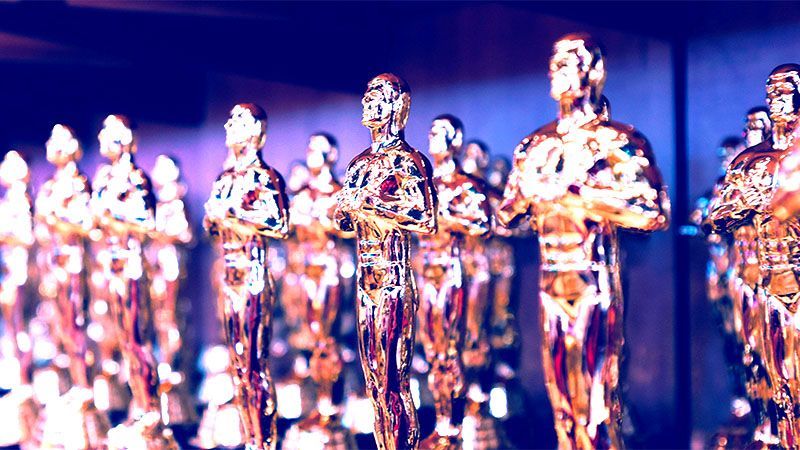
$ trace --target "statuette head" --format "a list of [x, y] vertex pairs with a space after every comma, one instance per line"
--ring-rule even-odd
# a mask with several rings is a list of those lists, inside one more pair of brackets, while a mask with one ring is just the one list
[[390, 134], [399, 135], [405, 128], [410, 108], [410, 90], [405, 81], [393, 74], [385, 73], [374, 77], [369, 83], [366, 91], [362, 100], [363, 111], [362, 124], [368, 128], [375, 130], [389, 127]]
[[744, 133], [744, 137], [746, 142], [746, 146], [749, 147], [756, 145], [766, 140], [771, 134], [772, 124], [769, 115], [769, 108], [762, 106], [752, 108], [747, 112]]
[[73, 130], [68, 126], [60, 124], [56, 124], [52, 129], [50, 137], [46, 143], [46, 156], [48, 161], [56, 166], [62, 166], [70, 162], [79, 160], [82, 155], [82, 151], [78, 141]]
[[511, 162], [506, 158], [501, 156], [492, 161], [487, 176], [487, 182], [493, 187], [501, 190], [505, 188], [511, 168]]
[[113, 161], [117, 159], [124, 153], [135, 153], [136, 149], [135, 137], [133, 131], [134, 127], [130, 119], [125, 116], [111, 114], [103, 121], [103, 127], [98, 135], [98, 139], [100, 143], [100, 153]]
[[310, 136], [306, 154], [306, 166], [313, 171], [318, 171], [326, 166], [332, 168], [338, 160], [338, 143], [334, 137], [326, 133], [316, 133]]
[[466, 144], [460, 160], [462, 169], [467, 173], [478, 176], [483, 176], [487, 169], [490, 163], [490, 156], [488, 147], [483, 141], [473, 140]]
[[155, 185], [162, 185], [178, 181], [180, 177], [180, 168], [177, 161], [171, 157], [163, 154], [157, 157], [151, 175], [152, 180]]
[[564, 36], [554, 44], [553, 51], [549, 66], [549, 74], [551, 82], [551, 97], [560, 102], [577, 100], [588, 96], [589, 100], [597, 104], [606, 78], [606, 72], [604, 64], [604, 53], [599, 44], [587, 34], [580, 33]]
[[5, 156], [0, 165], [0, 185], [8, 187], [16, 183], [26, 183], [29, 179], [29, 171], [28, 164], [19, 152], [11, 149]]
[[232, 108], [229, 120], [225, 123], [226, 137], [226, 145], [233, 153], [236, 158], [244, 154], [249, 150], [260, 150], [264, 146], [266, 138], [267, 120], [267, 114], [262, 108], [255, 104], [251, 103], [238, 104]]
[[429, 134], [429, 152], [435, 156], [441, 156], [445, 155], [456, 156], [460, 151], [463, 144], [463, 123], [457, 118], [449, 114], [445, 114], [437, 117], [433, 120]]
[[777, 67], [771, 72], [767, 81], [767, 101], [771, 119], [774, 124], [790, 127], [794, 127], [798, 119], [798, 113], [800, 110], [800, 65], [794, 64], [785, 64]]

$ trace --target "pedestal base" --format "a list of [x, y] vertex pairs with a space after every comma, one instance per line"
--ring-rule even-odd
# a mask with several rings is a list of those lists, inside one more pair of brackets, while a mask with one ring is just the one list
[[330, 416], [324, 416], [315, 410], [310, 416], [298, 422], [288, 430], [282, 444], [283, 450], [348, 450], [357, 448], [354, 438], [348, 429], [343, 426], [338, 415]]
[[171, 430], [164, 425], [161, 420], [160, 414], [156, 412], [150, 412], [117, 426], [108, 432], [108, 450], [115, 450], [139, 449], [143, 450], [180, 450]]
[[502, 424], [488, 413], [488, 409], [485, 403], [473, 404], [468, 406], [466, 415], [462, 423], [462, 428], [463, 450], [483, 450], [506, 449], [512, 448], [502, 428]]
[[0, 447], [18, 445], [22, 448], [39, 448], [34, 441], [34, 432], [40, 407], [34, 398], [33, 388], [28, 385], [21, 385], [14, 388], [0, 399], [0, 416], [4, 421], [0, 427]]
[[244, 445], [244, 434], [238, 409], [232, 402], [221, 405], [209, 405], [202, 415], [196, 437], [190, 442], [193, 446], [204, 449], [212, 449], [221, 447], [226, 448], [237, 448]]
[[162, 389], [166, 389], [162, 394], [162, 414], [165, 422], [169, 425], [196, 424], [198, 419], [194, 403], [183, 376], [179, 376], [177, 381], [169, 381], [162, 384]]
[[419, 447], [422, 450], [460, 450], [462, 447], [461, 433], [454, 429], [453, 434], [445, 434], [435, 430], [432, 434], [420, 442]]
[[88, 449], [105, 449], [107, 444], [107, 436], [110, 429], [110, 423], [106, 414], [98, 410], [94, 405], [92, 391], [86, 388], [73, 387], [67, 393], [47, 404], [40, 418], [42, 434], [41, 444], [43, 448]]

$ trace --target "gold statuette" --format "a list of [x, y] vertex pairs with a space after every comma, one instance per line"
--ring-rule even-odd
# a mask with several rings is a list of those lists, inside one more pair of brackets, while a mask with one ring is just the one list
[[147, 239], [155, 228], [155, 201], [148, 176], [134, 162], [136, 143], [130, 119], [120, 115], [110, 115], [105, 120], [99, 136], [101, 154], [109, 159], [110, 164], [101, 167], [93, 183], [90, 206], [97, 226], [100, 231], [103, 250], [108, 253], [102, 262], [107, 284], [110, 311], [115, 323], [124, 359], [129, 369], [128, 381], [133, 397], [130, 419], [109, 432], [109, 447], [113, 449], [131, 448], [166, 449], [178, 448], [171, 431], [165, 427], [161, 416], [157, 367], [150, 343], [143, 334], [149, 303], [143, 249]]
[[623, 448], [620, 432], [621, 407], [618, 390], [619, 361], [623, 342], [623, 302], [618, 259], [617, 228], [625, 228], [646, 232], [667, 228], [669, 204], [649, 143], [633, 127], [604, 119], [596, 110], [606, 76], [602, 50], [588, 35], [578, 34], [564, 37], [555, 43], [550, 63], [551, 95], [560, 105], [559, 118], [526, 137], [515, 150], [513, 166], [498, 214], [500, 223], [512, 225], [529, 215], [532, 229], [538, 234], [541, 258], [540, 271], [541, 318], [543, 330], [543, 365], [560, 449]]
[[340, 409], [333, 401], [332, 390], [342, 370], [342, 362], [338, 345], [331, 330], [340, 307], [342, 289], [340, 248], [337, 244], [337, 238], [343, 234], [334, 227], [333, 216], [336, 205], [336, 195], [342, 187], [334, 177], [333, 170], [338, 157], [338, 149], [334, 137], [324, 134], [311, 135], [306, 153], [306, 166], [309, 172], [306, 180], [296, 191], [290, 203], [291, 224], [303, 269], [299, 279], [303, 301], [295, 305], [300, 308], [300, 332], [296, 335], [307, 341], [299, 346], [312, 351], [309, 367], [311, 379], [316, 383], [316, 407], [308, 416], [303, 418], [289, 430], [283, 443], [283, 448], [290, 449], [320, 448], [337, 449], [355, 448], [353, 437], [341, 423]]
[[[753, 439], [758, 442], [775, 443], [777, 438], [772, 434], [768, 411], [771, 396], [767, 381], [763, 359], [764, 351], [764, 309], [756, 294], [759, 278], [758, 254], [755, 228], [749, 223], [740, 225], [724, 233], [720, 230], [705, 232], [709, 248], [709, 260], [707, 266], [707, 296], [717, 307], [723, 321], [723, 328], [726, 333], [726, 353], [734, 366], [735, 384], [744, 383], [744, 391], [749, 399], [749, 406], [735, 397], [731, 405], [731, 411], [736, 422], [742, 422], [751, 411], [756, 423]], [[722, 175], [708, 198], [702, 197], [689, 219], [697, 227], [707, 220], [712, 207], [716, 208], [721, 202], [721, 195], [730, 196], [731, 187], [725, 183], [725, 173], [731, 162], [741, 151], [732, 145], [740, 146], [736, 140], [727, 138], [721, 147]], [[771, 132], [771, 123], [766, 107], [756, 107], [747, 112], [743, 143], [745, 147], [752, 147], [766, 140]], [[713, 445], [718, 448], [735, 447], [740, 435], [744, 432], [749, 435], [751, 430], [735, 422], [715, 435]]]
[[[429, 136], [429, 152], [433, 160], [434, 183], [438, 197], [437, 232], [431, 235], [421, 235], [419, 239], [419, 256], [421, 260], [419, 326], [420, 339], [429, 365], [428, 383], [434, 398], [436, 424], [434, 432], [421, 443], [420, 447], [428, 449], [455, 449], [461, 447], [461, 420], [463, 416], [466, 384], [462, 358], [467, 321], [467, 309], [476, 307], [467, 301], [469, 282], [465, 274], [465, 265], [462, 261], [466, 239], [484, 238], [492, 229], [492, 215], [484, 183], [480, 180], [465, 173], [457, 161], [463, 142], [463, 127], [460, 120], [450, 115], [444, 115], [434, 118]], [[469, 311], [474, 315], [479, 314], [481, 318], [472, 317], [475, 324], [485, 317], [485, 311]]]
[[[463, 357], [467, 378], [467, 402], [462, 428], [462, 437], [465, 449], [482, 450], [508, 448], [509, 444], [497, 418], [506, 418], [508, 414], [508, 389], [506, 385], [513, 377], [516, 364], [513, 360], [519, 343], [514, 313], [511, 308], [511, 287], [515, 269], [513, 248], [508, 240], [513, 231], [495, 224], [492, 236], [488, 239], [481, 236], [467, 236], [465, 242], [464, 263], [468, 281], [466, 341]], [[499, 206], [510, 166], [507, 160], [499, 159], [490, 162], [489, 148], [481, 141], [470, 141], [466, 146], [460, 159], [464, 171], [484, 181], [487, 196], [493, 210]], [[499, 375], [501, 383], [493, 387], [495, 372]], [[490, 395], [494, 396], [495, 409], [490, 408]]]
[[181, 178], [180, 168], [177, 161], [165, 155], [159, 155], [152, 171], [152, 179], [156, 201], [155, 228], [145, 252], [148, 262], [153, 319], [159, 358], [158, 372], [163, 393], [166, 397], [166, 408], [162, 411], [165, 424], [181, 424], [194, 423], [197, 419], [193, 401], [188, 389], [185, 375], [176, 365], [183, 343], [182, 331], [177, 316], [180, 285], [185, 273], [187, 246], [193, 242], [193, 235], [184, 199], [186, 187]]
[[430, 164], [424, 156], [406, 143], [403, 132], [410, 108], [410, 92], [405, 82], [393, 74], [382, 74], [370, 81], [362, 101], [363, 111], [362, 123], [370, 130], [372, 145], [353, 160], [347, 170], [345, 183], [337, 198], [336, 225], [342, 231], [355, 231], [357, 242], [357, 312], [361, 363], [366, 379], [366, 391], [372, 401], [375, 413], [375, 436], [379, 449], [417, 448], [419, 436], [418, 422], [410, 390], [410, 370], [415, 334], [415, 320], [418, 303], [416, 288], [410, 264], [410, 233], [433, 234], [436, 230], [436, 197]]
[[0, 445], [10, 446], [16, 444], [23, 448], [35, 447], [33, 432], [38, 413], [38, 405], [34, 399], [32, 385], [32, 362], [31, 345], [27, 335], [23, 316], [24, 304], [23, 288], [28, 279], [28, 267], [29, 249], [34, 244], [32, 209], [32, 203], [28, 192], [29, 168], [21, 154], [14, 150], [7, 152], [0, 165], [0, 223], [0, 303], [4, 324], [5, 338], [10, 341], [14, 356], [3, 355], [4, 366], [18, 370], [19, 376], [12, 384], [11, 392], [0, 399], [0, 415], [10, 421], [0, 426]]
[[247, 448], [274, 449], [276, 444], [276, 396], [268, 365], [272, 312], [274, 304], [274, 286], [267, 264], [268, 238], [286, 238], [289, 227], [288, 203], [283, 180], [279, 173], [264, 163], [260, 154], [266, 139], [266, 113], [259, 106], [252, 104], [239, 104], [234, 107], [226, 126], [226, 143], [233, 158], [230, 167], [225, 169], [214, 183], [211, 195], [205, 206], [204, 224], [209, 233], [220, 241], [223, 252], [225, 277], [222, 286], [220, 299], [234, 376], [237, 403], [242, 419]]
[[97, 409], [94, 400], [89, 369], [93, 361], [88, 346], [85, 325], [87, 320], [84, 308], [85, 279], [84, 268], [86, 241], [94, 225], [90, 208], [91, 191], [88, 179], [78, 168], [77, 161], [82, 157], [82, 151], [72, 129], [63, 125], [55, 125], [46, 146], [48, 161], [54, 165], [56, 170], [53, 176], [43, 184], [37, 196], [35, 206], [37, 226], [43, 230], [38, 237], [41, 251], [45, 252], [42, 276], [52, 280], [58, 320], [54, 330], [58, 342], [69, 357], [69, 371], [72, 384], [70, 391], [54, 404], [48, 404], [46, 411], [47, 419], [44, 424], [44, 440], [43, 445], [74, 449], [95, 449], [104, 448], [107, 433], [110, 427], [107, 417]]
[[800, 65], [788, 64], [777, 67], [767, 79], [767, 99], [773, 126], [770, 139], [748, 148], [738, 155], [729, 166], [718, 198], [712, 203], [706, 223], [712, 231], [731, 233], [739, 249], [737, 258], [757, 256], [758, 272], [753, 274], [753, 263], [741, 266], [742, 288], [754, 287], [760, 307], [754, 308], [755, 319], [763, 321], [762, 339], [757, 336], [752, 341], [754, 351], [763, 346], [762, 358], [766, 373], [765, 385], [770, 395], [769, 406], [771, 426], [776, 430], [781, 447], [793, 448], [798, 445], [797, 399], [798, 379], [798, 331], [796, 307], [800, 292], [799, 266], [800, 250], [800, 220], [796, 217], [787, 217], [782, 221], [775, 214], [772, 202], [776, 194], [776, 179], [781, 161], [792, 154], [800, 111]]

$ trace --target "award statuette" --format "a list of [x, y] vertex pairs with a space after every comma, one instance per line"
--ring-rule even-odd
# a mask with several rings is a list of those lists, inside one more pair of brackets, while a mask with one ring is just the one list
[[155, 201], [148, 176], [135, 163], [136, 142], [130, 119], [120, 115], [110, 115], [103, 121], [103, 127], [98, 136], [101, 154], [110, 160], [110, 164], [101, 167], [93, 183], [90, 206], [108, 257], [103, 259], [104, 271], [108, 284], [109, 306], [116, 325], [123, 356], [129, 368], [129, 385], [134, 399], [127, 422], [109, 431], [108, 446], [112, 449], [135, 448], [158, 449], [178, 448], [171, 431], [162, 422], [157, 369], [151, 346], [141, 331], [145, 327], [143, 313], [148, 310], [149, 297], [145, 281], [143, 248], [148, 237], [155, 227]]
[[745, 399], [745, 375], [742, 360], [743, 341], [740, 340], [742, 323], [740, 309], [732, 294], [732, 278], [735, 274], [732, 258], [735, 250], [730, 235], [717, 233], [700, 233], [699, 227], [708, 215], [710, 202], [718, 195], [728, 165], [744, 148], [744, 140], [739, 136], [727, 136], [718, 147], [722, 177], [717, 180], [712, 188], [695, 201], [695, 208], [689, 215], [691, 234], [703, 237], [708, 249], [708, 257], [705, 274], [706, 298], [713, 306], [722, 330], [725, 357], [729, 367], [734, 394], [729, 398], [730, 418], [712, 438], [714, 448], [738, 448], [746, 445], [751, 433], [747, 417], [751, 410], [750, 406]]
[[[772, 202], [776, 194], [776, 179], [781, 162], [792, 153], [800, 115], [800, 65], [787, 64], [775, 68], [767, 80], [767, 100], [773, 125], [771, 138], [740, 153], [729, 166], [717, 200], [711, 204], [710, 213], [705, 222], [712, 231], [732, 233], [743, 252], [755, 250], [759, 264], [758, 274], [741, 273], [748, 280], [747, 285], [755, 285], [757, 299], [763, 309], [763, 362], [766, 373], [766, 385], [771, 395], [769, 409], [772, 429], [777, 430], [780, 445], [785, 448], [795, 448], [800, 438], [796, 414], [797, 408], [798, 368], [796, 303], [800, 293], [800, 282], [798, 278], [800, 251], [800, 219], [785, 215], [780, 208], [774, 209]], [[753, 236], [742, 236], [749, 230], [754, 232]], [[787, 220], [781, 220], [774, 213], [778, 213]], [[758, 243], [751, 247], [748, 243]]]
[[164, 421], [168, 425], [193, 423], [197, 420], [194, 404], [187, 386], [185, 374], [175, 365], [183, 344], [182, 331], [177, 318], [179, 293], [181, 281], [185, 277], [186, 247], [193, 242], [193, 234], [183, 199], [186, 193], [186, 187], [181, 178], [180, 168], [177, 161], [165, 155], [158, 155], [151, 174], [156, 200], [155, 228], [145, 252], [149, 265], [150, 292], [159, 362], [158, 371], [162, 389], [167, 399]]
[[374, 432], [379, 449], [417, 448], [419, 438], [418, 421], [410, 390], [410, 365], [413, 354], [415, 323], [418, 301], [415, 283], [410, 264], [410, 233], [433, 234], [436, 230], [436, 199], [430, 164], [424, 156], [405, 142], [404, 131], [410, 107], [410, 92], [405, 82], [393, 74], [382, 74], [370, 81], [362, 101], [363, 109], [362, 123], [370, 130], [372, 145], [353, 160], [347, 170], [345, 183], [337, 198], [336, 225], [342, 231], [355, 231], [357, 242], [357, 309], [360, 357], [366, 380], [366, 390], [371, 399], [375, 413]]
[[[751, 223], [742, 223], [729, 231], [731, 240], [729, 254], [728, 296], [732, 299], [733, 330], [736, 335], [739, 348], [738, 360], [743, 364], [745, 390], [749, 399], [756, 426], [753, 435], [753, 441], [769, 445], [779, 443], [777, 436], [773, 434], [769, 411], [771, 395], [764, 363], [765, 315], [764, 304], [757, 294], [759, 283], [758, 243], [756, 239], [756, 230]], [[753, 147], [768, 139], [771, 134], [771, 121], [766, 107], [756, 107], [747, 112], [744, 134], [746, 148]], [[720, 204], [722, 195], [729, 197], [732, 193], [731, 185], [726, 183], [724, 177], [716, 187], [703, 220], [707, 219], [710, 208]], [[727, 435], [719, 434], [713, 444], [720, 448], [723, 442], [732, 448], [735, 444]]]
[[[467, 377], [467, 403], [462, 428], [463, 447], [478, 450], [509, 448], [504, 431], [496, 419], [507, 418], [509, 390], [507, 384], [514, 377], [519, 340], [514, 313], [511, 308], [511, 286], [515, 269], [513, 249], [507, 238], [513, 234], [511, 230], [496, 224], [489, 240], [482, 237], [467, 237], [464, 256], [465, 270], [469, 280], [467, 311], [466, 344], [463, 358]], [[487, 146], [479, 141], [471, 141], [466, 146], [460, 159], [464, 171], [484, 181], [489, 202], [493, 209], [499, 206], [510, 166], [505, 158], [490, 162], [490, 156]], [[494, 395], [496, 407], [490, 412], [490, 395]], [[499, 386], [492, 386], [496, 374], [500, 379]], [[514, 230], [518, 234], [524, 231]]]
[[0, 270], [0, 300], [5, 338], [11, 341], [14, 356], [3, 355], [5, 362], [12, 362], [8, 365], [19, 371], [19, 377], [11, 387], [11, 392], [0, 399], [0, 417], [7, 418], [9, 422], [0, 425], [0, 445], [9, 446], [17, 444], [24, 449], [35, 447], [33, 432], [37, 418], [39, 406], [33, 398], [32, 377], [32, 357], [29, 344], [25, 345], [22, 341], [26, 333], [23, 315], [24, 303], [23, 288], [28, 279], [28, 267], [29, 249], [34, 244], [32, 209], [32, 204], [28, 191], [29, 171], [27, 163], [18, 152], [12, 150], [7, 153], [0, 164], [0, 218]]
[[[486, 250], [489, 263], [489, 269], [492, 277], [491, 324], [491, 345], [493, 353], [495, 371], [507, 382], [516, 375], [520, 345], [520, 333], [515, 311], [511, 303], [511, 289], [516, 270], [514, 250], [509, 240], [510, 237], [519, 237], [527, 235], [526, 227], [518, 227], [514, 231], [496, 224], [494, 236], [489, 242]], [[501, 157], [492, 161], [487, 173], [487, 182], [494, 190], [501, 192], [493, 205], [496, 209], [501, 201], [511, 167], [509, 160]]]
[[334, 137], [324, 134], [311, 135], [306, 153], [306, 166], [309, 172], [307, 179], [295, 193], [290, 202], [290, 223], [303, 269], [299, 280], [302, 287], [302, 301], [296, 305], [300, 308], [300, 329], [296, 336], [306, 342], [299, 343], [299, 348], [312, 350], [309, 367], [311, 379], [316, 383], [316, 406], [313, 411], [290, 428], [283, 443], [285, 449], [325, 448], [332, 449], [344, 449], [355, 448], [355, 442], [348, 429], [342, 426], [339, 407], [333, 403], [333, 388], [343, 368], [338, 344], [331, 331], [340, 307], [342, 284], [340, 272], [340, 248], [337, 244], [337, 238], [343, 234], [334, 227], [333, 218], [336, 202], [335, 194], [342, 188], [332, 172], [338, 157], [338, 149]]
[[550, 63], [551, 95], [560, 105], [559, 118], [526, 137], [515, 150], [513, 166], [497, 216], [502, 225], [512, 225], [529, 215], [532, 229], [537, 232], [541, 255], [540, 274], [541, 319], [543, 330], [543, 363], [548, 394], [553, 410], [559, 449], [623, 448], [620, 431], [621, 407], [618, 390], [619, 363], [623, 341], [623, 302], [618, 259], [617, 228], [625, 228], [646, 232], [667, 228], [669, 204], [649, 143], [633, 127], [604, 119], [596, 113], [606, 74], [602, 50], [588, 35], [567, 35], [555, 43]]
[[[54, 126], [46, 147], [48, 161], [56, 167], [54, 175], [42, 185], [35, 202], [35, 220], [43, 232], [39, 238], [41, 251], [45, 251], [42, 276], [47, 276], [53, 283], [57, 314], [56, 338], [69, 357], [69, 370], [72, 387], [55, 405], [48, 404], [45, 412], [47, 419], [44, 424], [44, 440], [43, 445], [74, 449], [99, 449], [105, 446], [106, 435], [110, 427], [107, 417], [97, 409], [94, 403], [90, 374], [90, 367], [93, 362], [88, 347], [85, 325], [87, 321], [84, 305], [84, 295], [86, 291], [84, 269], [86, 241], [94, 225], [90, 207], [91, 190], [87, 177], [78, 169], [77, 162], [82, 157], [82, 151], [72, 129], [59, 124]], [[52, 436], [59, 436], [55, 442], [47, 440]]]
[[226, 124], [226, 142], [234, 161], [214, 182], [211, 195], [205, 206], [204, 227], [221, 242], [225, 268], [225, 277], [221, 288], [224, 325], [233, 369], [237, 403], [242, 419], [247, 448], [268, 450], [275, 448], [277, 439], [275, 390], [268, 366], [272, 311], [274, 304], [274, 286], [267, 264], [268, 238], [286, 238], [289, 227], [288, 201], [283, 180], [279, 173], [264, 163], [261, 154], [266, 138], [266, 112], [255, 104], [239, 104], [234, 107]]
[[419, 335], [429, 366], [428, 383], [434, 398], [436, 425], [432, 434], [421, 442], [420, 448], [433, 449], [455, 449], [461, 447], [461, 422], [464, 412], [466, 384], [462, 359], [466, 324], [468, 283], [462, 258], [466, 238], [486, 237], [492, 230], [492, 212], [483, 182], [461, 170], [457, 161], [463, 142], [463, 127], [460, 120], [450, 115], [442, 115], [433, 120], [429, 136], [429, 152], [433, 160], [434, 185], [438, 196], [437, 232], [433, 234], [419, 236], [419, 256], [422, 260], [422, 273], [418, 274], [420, 281]]

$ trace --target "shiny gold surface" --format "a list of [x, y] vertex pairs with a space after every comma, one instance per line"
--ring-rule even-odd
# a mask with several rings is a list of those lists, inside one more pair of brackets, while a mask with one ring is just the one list
[[214, 183], [211, 195], [205, 206], [204, 224], [209, 233], [220, 241], [223, 252], [225, 272], [220, 303], [223, 310], [224, 324], [233, 368], [237, 402], [245, 431], [246, 445], [251, 448], [274, 449], [276, 445], [276, 396], [268, 365], [272, 310], [274, 303], [274, 287], [267, 263], [268, 238], [286, 238], [289, 228], [288, 202], [283, 180], [279, 173], [264, 163], [260, 154], [266, 139], [266, 113], [255, 104], [239, 104], [232, 109], [230, 118], [226, 124], [226, 143], [233, 160]]
[[[763, 321], [763, 330], [757, 326], [747, 334], [759, 333], [747, 338], [755, 353], [763, 345], [763, 362], [766, 372], [765, 384], [769, 390], [770, 421], [773, 429], [777, 429], [780, 445], [791, 449], [798, 445], [797, 401], [798, 369], [796, 308], [800, 287], [797, 277], [800, 227], [797, 217], [789, 217], [784, 222], [778, 219], [771, 203], [776, 192], [776, 179], [781, 161], [791, 154], [798, 122], [800, 87], [800, 65], [788, 64], [777, 67], [767, 79], [767, 100], [773, 125], [771, 138], [740, 153], [729, 166], [718, 198], [713, 202], [706, 222], [711, 230], [732, 233], [736, 241], [742, 290], [755, 289], [756, 301], [745, 298], [745, 302], [761, 304], [752, 308], [755, 320]], [[757, 273], [754, 264], [759, 265]]]
[[417, 291], [410, 265], [410, 233], [432, 234], [436, 232], [437, 202], [430, 163], [424, 156], [405, 142], [403, 133], [410, 107], [410, 92], [405, 82], [393, 74], [382, 74], [370, 81], [362, 101], [363, 109], [362, 123], [370, 130], [372, 145], [355, 158], [348, 167], [344, 185], [337, 198], [335, 221], [341, 231], [355, 231], [357, 243], [357, 309], [360, 357], [366, 379], [367, 395], [371, 398], [375, 413], [375, 438], [380, 449], [417, 448], [419, 436], [418, 423], [409, 386], [409, 372], [413, 351], [416, 313], [418, 305]]
[[161, 409], [166, 424], [180, 424], [196, 422], [196, 415], [184, 373], [176, 366], [176, 357], [181, 350], [183, 343], [182, 331], [177, 318], [180, 284], [185, 275], [187, 246], [193, 242], [193, 234], [184, 202], [186, 187], [182, 181], [180, 168], [177, 161], [165, 155], [158, 155], [152, 173], [152, 179], [156, 202], [155, 227], [145, 251], [148, 266], [149, 286], [153, 312], [153, 321], [158, 352], [158, 371], [162, 386], [162, 395], [166, 397], [166, 406]]
[[102, 166], [93, 181], [90, 206], [96, 227], [100, 230], [100, 241], [107, 256], [100, 261], [107, 282], [109, 309], [114, 320], [124, 359], [129, 369], [128, 381], [133, 397], [130, 417], [127, 421], [109, 432], [109, 448], [121, 448], [136, 446], [150, 449], [177, 448], [171, 431], [164, 426], [161, 415], [157, 366], [150, 343], [142, 332], [147, 318], [144, 312], [149, 309], [149, 298], [145, 276], [145, 266], [143, 250], [149, 235], [155, 228], [155, 201], [148, 176], [134, 162], [136, 142], [130, 120], [121, 115], [110, 115], [105, 120], [98, 136], [101, 154], [109, 160], [109, 164]]
[[537, 233], [541, 253], [540, 290], [544, 366], [548, 393], [553, 410], [560, 449], [623, 448], [619, 427], [621, 412], [618, 389], [619, 361], [623, 340], [622, 332], [623, 302], [618, 259], [617, 228], [646, 232], [666, 229], [668, 221], [669, 202], [648, 141], [631, 126], [602, 119], [596, 110], [606, 75], [602, 52], [588, 35], [569, 35], [556, 42], [550, 64], [551, 96], [560, 103], [559, 118], [526, 137], [515, 150], [513, 166], [497, 216], [502, 225], [514, 225], [529, 215], [532, 229]]
[[[462, 358], [466, 328], [469, 323], [472, 335], [485, 334], [481, 323], [486, 316], [486, 308], [474, 303], [486, 304], [487, 297], [480, 292], [476, 293], [470, 287], [463, 258], [466, 238], [484, 238], [491, 232], [493, 216], [484, 184], [481, 180], [465, 173], [459, 166], [458, 158], [463, 142], [463, 126], [457, 118], [444, 114], [433, 120], [429, 136], [429, 152], [433, 160], [434, 185], [438, 196], [437, 232], [433, 234], [419, 236], [419, 257], [422, 261], [420, 279], [419, 335], [429, 365], [428, 384], [433, 395], [436, 414], [435, 431], [421, 443], [420, 448], [459, 448], [461, 443], [460, 419], [463, 415], [466, 382]], [[488, 270], [476, 275], [488, 280]], [[473, 317], [472, 324], [468, 320], [468, 308]], [[468, 302], [468, 292], [477, 297]]]
[[[768, 413], [770, 394], [763, 361], [765, 319], [763, 305], [756, 296], [759, 272], [758, 255], [755, 228], [750, 224], [742, 224], [722, 235], [712, 231], [705, 235], [709, 250], [709, 258], [706, 271], [707, 297], [712, 301], [721, 317], [726, 338], [734, 341], [726, 343], [727, 352], [736, 373], [744, 383], [756, 424], [755, 440], [771, 443], [774, 439]], [[718, 207], [721, 195], [730, 196], [731, 188], [725, 181], [725, 173], [733, 159], [741, 152], [741, 145], [727, 138], [723, 143], [720, 154], [723, 174], [707, 197], [698, 200], [697, 207], [690, 216], [690, 221], [698, 227], [706, 221], [712, 208]], [[751, 147], [768, 139], [771, 132], [771, 122], [766, 108], [753, 108], [748, 112], [744, 132], [744, 145]], [[739, 410], [736, 406], [739, 399], [733, 399], [731, 409], [735, 418]], [[743, 374], [738, 374], [738, 366], [744, 367]], [[718, 436], [729, 434], [725, 429]]]
[[299, 344], [300, 348], [310, 348], [312, 353], [309, 365], [310, 375], [317, 387], [315, 409], [289, 430], [282, 448], [292, 449], [315, 448], [331, 448], [340, 449], [355, 448], [355, 443], [348, 429], [342, 426], [339, 408], [333, 401], [332, 390], [342, 371], [342, 365], [339, 347], [332, 333], [332, 327], [341, 306], [342, 281], [340, 273], [341, 259], [336, 241], [343, 233], [335, 228], [333, 218], [336, 205], [336, 195], [342, 188], [333, 173], [338, 156], [338, 150], [335, 138], [322, 134], [311, 135], [306, 152], [306, 166], [308, 173], [290, 201], [291, 230], [297, 243], [297, 260], [301, 261], [303, 270], [299, 278], [302, 301], [293, 306], [301, 309], [295, 316], [300, 317], [298, 338], [306, 342]]
[[4, 218], [0, 222], [0, 305], [4, 322], [5, 338], [11, 341], [14, 356], [3, 355], [4, 359], [13, 360], [13, 366], [19, 368], [19, 378], [11, 393], [0, 401], [0, 414], [10, 422], [0, 428], [0, 443], [7, 445], [19, 444], [22, 448], [31, 448], [35, 445], [33, 433], [38, 413], [38, 406], [33, 397], [32, 384], [32, 357], [30, 344], [27, 340], [26, 326], [23, 318], [24, 302], [23, 290], [28, 278], [28, 265], [29, 251], [34, 242], [32, 208], [32, 202], [28, 192], [29, 170], [27, 163], [18, 151], [7, 152], [0, 165], [0, 217]]
[[35, 218], [40, 252], [44, 252], [42, 276], [52, 279], [57, 310], [57, 326], [53, 328], [58, 342], [69, 357], [69, 372], [72, 385], [71, 392], [63, 397], [60, 405], [52, 407], [48, 405], [48, 419], [44, 424], [44, 432], [47, 436], [50, 429], [64, 428], [65, 418], [71, 418], [68, 422], [71, 433], [58, 433], [67, 440], [48, 443], [52, 445], [76, 449], [103, 448], [110, 425], [104, 414], [99, 411], [94, 403], [90, 373], [93, 357], [89, 350], [86, 332], [87, 315], [84, 309], [85, 277], [84, 269], [86, 241], [94, 225], [90, 207], [91, 190], [88, 178], [78, 169], [77, 162], [81, 157], [81, 149], [73, 131], [64, 125], [55, 125], [46, 146], [48, 160], [56, 169], [52, 177], [43, 184], [36, 198], [35, 207]]
[[[491, 413], [489, 406], [490, 393], [485, 390], [495, 377], [496, 367], [501, 366], [504, 373], [514, 372], [509, 368], [516, 363], [508, 358], [518, 350], [519, 338], [514, 312], [511, 307], [511, 287], [515, 269], [513, 249], [508, 239], [514, 233], [520, 234], [526, 231], [522, 228], [513, 230], [494, 224], [492, 236], [487, 239], [481, 236], [467, 237], [465, 241], [464, 264], [468, 279], [466, 344], [463, 358], [467, 376], [467, 405], [462, 427], [463, 448], [467, 449], [482, 450], [508, 447], [501, 424]], [[511, 165], [504, 159], [491, 160], [488, 148], [480, 141], [469, 142], [460, 158], [462, 168], [483, 181], [487, 197], [493, 211], [499, 207]], [[496, 388], [505, 390], [503, 383]]]

